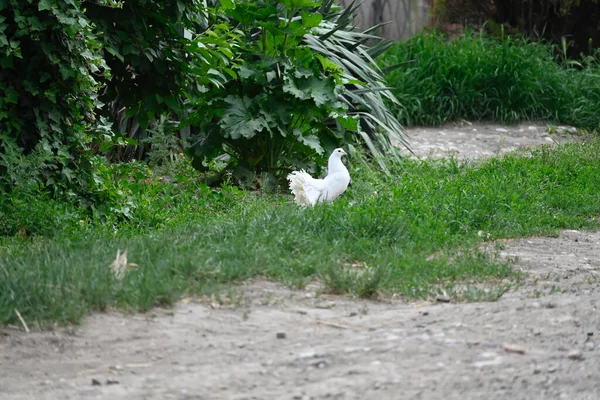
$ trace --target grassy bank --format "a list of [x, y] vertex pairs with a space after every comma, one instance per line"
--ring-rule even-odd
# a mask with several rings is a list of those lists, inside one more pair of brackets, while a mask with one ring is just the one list
[[[227, 289], [230, 284], [254, 277], [264, 277], [300, 287], [313, 279], [321, 279], [328, 291], [366, 296], [395, 293], [410, 298], [426, 298], [443, 289], [452, 292], [459, 285], [509, 280], [515, 277], [510, 268], [475, 250], [487, 234], [491, 239], [555, 233], [562, 228], [595, 229], [600, 208], [600, 140], [583, 144], [570, 144], [535, 150], [526, 157], [510, 156], [486, 161], [477, 166], [462, 165], [452, 161], [405, 161], [394, 167], [392, 178], [377, 173], [358, 160], [349, 160], [354, 183], [344, 197], [330, 205], [301, 210], [286, 196], [253, 194], [229, 188], [217, 191], [189, 182], [177, 185], [156, 179], [141, 185], [135, 193], [136, 208], [130, 219], [110, 221], [80, 220], [76, 213], [66, 217], [45, 235], [5, 239], [0, 247], [0, 324], [17, 323], [15, 308], [31, 324], [55, 321], [62, 323], [77, 322], [90, 311], [117, 307], [130, 310], [145, 310], [155, 305], [171, 304], [185, 294], [206, 294]], [[129, 262], [139, 264], [121, 281], [114, 278], [109, 267], [118, 249], [128, 249]], [[42, 202], [32, 207], [46, 206], [45, 213], [54, 212], [51, 204]]]
[[401, 123], [408, 125], [434, 125], [458, 119], [474, 120], [485, 119], [509, 123], [524, 120], [545, 120], [593, 129], [600, 128], [600, 115], [597, 111], [600, 107], [600, 54], [573, 62], [557, 56], [553, 46], [527, 40], [508, 37], [503, 39], [467, 32], [450, 42], [440, 33], [425, 33], [394, 45], [378, 60], [382, 68], [404, 63], [401, 67], [386, 75], [388, 83], [399, 100], [399, 106], [395, 106], [395, 112]]

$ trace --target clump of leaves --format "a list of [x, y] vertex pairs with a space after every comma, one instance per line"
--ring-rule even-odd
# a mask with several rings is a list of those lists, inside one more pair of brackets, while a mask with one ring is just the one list
[[210, 89], [197, 103], [188, 121], [199, 129], [200, 133], [191, 138], [188, 150], [196, 168], [205, 169], [216, 158], [228, 153], [234, 176], [240, 183], [253, 184], [261, 177], [272, 181], [285, 174], [290, 167], [317, 171], [316, 159], [327, 155], [329, 151], [344, 144], [352, 151], [355, 143], [365, 143], [376, 156], [381, 150], [391, 148], [390, 135], [404, 143], [402, 127], [384, 105], [383, 97], [394, 98], [385, 91], [382, 79], [373, 63], [371, 51], [365, 44], [368, 39], [378, 39], [367, 33], [353, 32], [351, 25], [353, 8], [344, 11], [334, 6], [332, 1], [289, 0], [283, 2], [261, 1], [221, 2], [220, 16], [242, 32], [241, 43], [236, 49], [239, 63], [233, 67], [237, 79], [231, 80], [222, 87]]
[[[163, 116], [168, 115], [174, 121], [183, 117], [190, 107], [189, 100], [202, 96], [207, 87], [220, 86], [234, 73], [228, 66], [233, 55], [230, 49], [237, 39], [237, 33], [224, 21], [214, 22], [214, 10], [208, 8], [200, 1], [195, 0], [163, 1], [131, 0], [123, 3], [121, 8], [107, 7], [93, 2], [86, 5], [86, 14], [102, 33], [101, 39], [107, 64], [111, 69], [112, 78], [102, 91], [101, 100], [106, 103], [105, 114], [114, 124], [113, 129], [127, 138], [134, 139], [130, 146], [123, 148], [113, 147], [109, 154], [111, 159], [122, 161], [144, 158], [152, 144], [151, 138], [154, 132], [148, 129]], [[187, 136], [184, 130], [181, 138]]]
[[[175, 2], [97, 0], [93, 2], [74, 1], [62, 2], [43, 0], [39, 2], [8, 0], [0, 2], [0, 97], [0, 193], [5, 194], [19, 188], [21, 197], [43, 193], [68, 201], [104, 218], [109, 214], [129, 215], [134, 206], [122, 170], [130, 167], [110, 164], [100, 155], [109, 152], [111, 161], [143, 157], [134, 146], [148, 143], [155, 146], [151, 161], [157, 164], [177, 143], [164, 143], [168, 136], [159, 134], [155, 141], [151, 136], [162, 129], [146, 130], [150, 121], [156, 120], [155, 128], [167, 124], [166, 118], [156, 118], [162, 115], [182, 115], [184, 101], [204, 91], [204, 85], [219, 85], [227, 79], [223, 75], [230, 56], [229, 43], [235, 41], [235, 33], [230, 33], [226, 25], [213, 26], [208, 30], [208, 9], [196, 0], [182, 0]], [[122, 132], [140, 132], [140, 128], [149, 140], [135, 140]], [[221, 36], [214, 32], [227, 32]]]
[[[64, 180], [68, 182], [77, 166], [77, 156], [84, 149], [88, 139], [84, 133], [86, 125], [95, 119], [94, 112], [100, 104], [97, 99], [98, 77], [109, 77], [109, 70], [102, 57], [100, 47], [89, 20], [83, 12], [79, 1], [63, 2], [41, 1], [37, 2], [10, 0], [0, 2], [0, 51], [3, 55], [0, 62], [0, 153], [15, 152], [44, 154], [44, 167], [30, 171], [41, 174], [31, 179], [40, 179], [45, 184], [52, 186]], [[7, 190], [15, 183], [4, 180], [2, 190]], [[10, 167], [0, 164], [0, 174], [6, 174]]]

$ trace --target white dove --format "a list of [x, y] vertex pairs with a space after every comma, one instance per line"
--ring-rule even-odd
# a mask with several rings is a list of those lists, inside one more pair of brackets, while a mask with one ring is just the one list
[[328, 162], [328, 175], [323, 179], [316, 179], [303, 170], [291, 172], [287, 177], [289, 181], [289, 188], [294, 196], [297, 204], [305, 206], [312, 206], [319, 202], [327, 201], [332, 202], [346, 190], [350, 181], [350, 176], [348, 170], [342, 162], [341, 157], [347, 154], [342, 148], [336, 148], [330, 156]]

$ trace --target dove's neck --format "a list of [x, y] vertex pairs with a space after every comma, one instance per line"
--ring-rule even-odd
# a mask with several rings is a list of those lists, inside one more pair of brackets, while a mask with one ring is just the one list
[[329, 160], [328, 161], [328, 174], [332, 174], [341, 172], [345, 173], [349, 173], [348, 172], [345, 166], [341, 161], [340, 157], [335, 155], [330, 156]]

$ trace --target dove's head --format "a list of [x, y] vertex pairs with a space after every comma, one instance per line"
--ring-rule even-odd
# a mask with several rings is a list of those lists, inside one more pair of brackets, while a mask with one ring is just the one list
[[331, 155], [330, 158], [334, 158], [341, 159], [342, 155], [343, 156], [348, 154], [341, 148], [336, 148]]
[[346, 168], [342, 162], [341, 157], [348, 154], [344, 150], [340, 148], [336, 148], [332, 153], [329, 158], [328, 163], [328, 175], [337, 172], [344, 172], [347, 174]]

